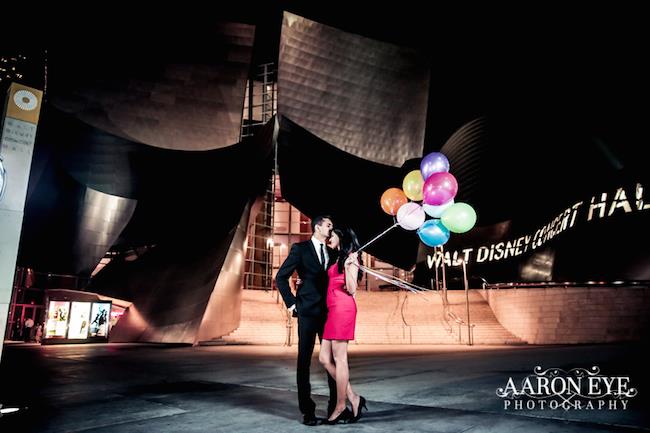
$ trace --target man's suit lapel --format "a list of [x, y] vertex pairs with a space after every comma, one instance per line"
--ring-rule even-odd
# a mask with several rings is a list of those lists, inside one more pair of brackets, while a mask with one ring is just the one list
[[311, 254], [316, 264], [320, 266], [320, 261], [316, 252], [314, 243], [310, 240], [308, 242], [308, 248], [311, 252]]

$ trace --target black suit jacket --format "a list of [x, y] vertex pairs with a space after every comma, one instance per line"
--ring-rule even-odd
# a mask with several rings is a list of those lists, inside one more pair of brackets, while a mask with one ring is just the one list
[[[288, 256], [276, 274], [276, 284], [288, 309], [295, 304], [298, 316], [323, 316], [327, 314], [326, 301], [326, 295], [328, 283], [328, 277], [326, 269], [334, 263], [338, 256], [338, 252], [328, 247], [329, 260], [326, 268], [321, 265], [312, 241], [307, 241], [293, 244]], [[289, 284], [289, 279], [295, 270], [303, 282], [297, 289], [297, 293], [294, 297]]]

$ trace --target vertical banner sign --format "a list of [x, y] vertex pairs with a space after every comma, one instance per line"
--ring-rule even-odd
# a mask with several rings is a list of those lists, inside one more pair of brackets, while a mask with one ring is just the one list
[[10, 300], [11, 298], [26, 196], [37, 126], [41, 107], [42, 95], [41, 91], [13, 82], [8, 90], [7, 100], [2, 118], [0, 149], [0, 357], [1, 357]]

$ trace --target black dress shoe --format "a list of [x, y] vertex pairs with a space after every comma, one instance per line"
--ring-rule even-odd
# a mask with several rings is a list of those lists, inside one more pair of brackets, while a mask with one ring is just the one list
[[335, 418], [336, 419], [330, 420], [329, 418], [324, 420], [324, 424], [332, 425], [340, 423], [348, 423], [351, 418], [352, 420], [352, 414], [347, 407]]
[[303, 424], [309, 426], [315, 426], [320, 424], [320, 420], [313, 414], [305, 414], [303, 417]]
[[366, 403], [366, 399], [362, 396], [360, 396], [359, 403], [356, 415], [353, 415], [349, 422], [350, 423], [356, 423], [362, 416], [363, 409], [367, 409]]

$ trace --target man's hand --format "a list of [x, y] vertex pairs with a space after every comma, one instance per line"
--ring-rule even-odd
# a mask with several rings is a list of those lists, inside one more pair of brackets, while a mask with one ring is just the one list
[[288, 308], [288, 311], [292, 313], [292, 317], [297, 317], [297, 313], [296, 306], [295, 304]]

